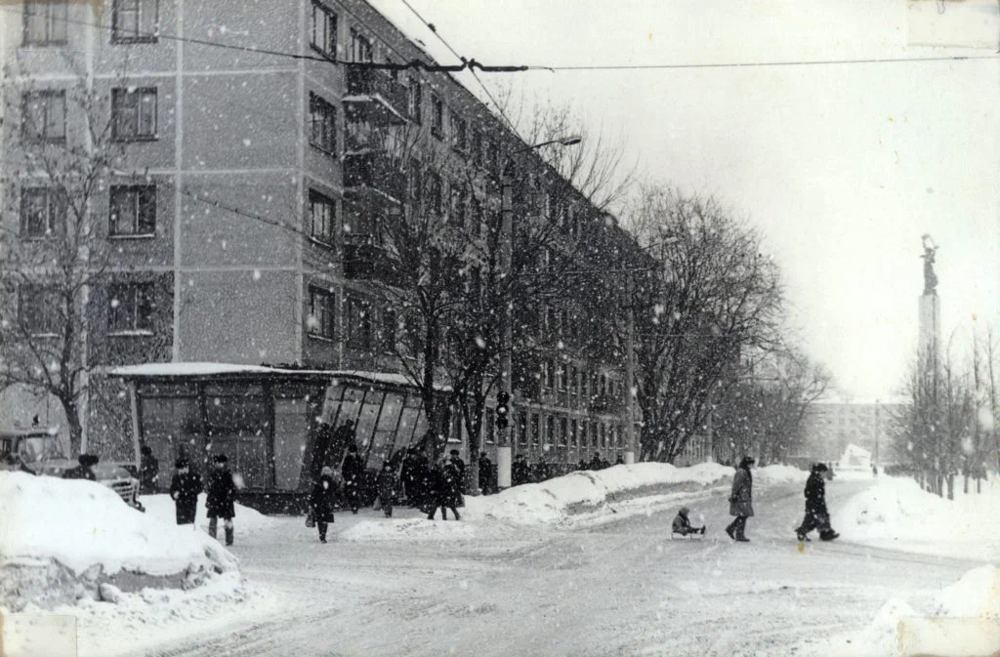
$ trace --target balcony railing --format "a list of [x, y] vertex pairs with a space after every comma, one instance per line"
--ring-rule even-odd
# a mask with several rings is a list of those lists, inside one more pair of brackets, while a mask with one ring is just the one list
[[379, 120], [389, 123], [403, 123], [406, 119], [408, 98], [406, 88], [396, 80], [392, 79], [386, 71], [347, 64], [347, 95], [342, 102], [354, 105], [371, 120]]
[[406, 184], [405, 174], [399, 170], [394, 160], [384, 153], [374, 152], [366, 153], [346, 153], [344, 157], [344, 185], [347, 190], [355, 192], [368, 191], [375, 191], [397, 202], [402, 202], [405, 196]]

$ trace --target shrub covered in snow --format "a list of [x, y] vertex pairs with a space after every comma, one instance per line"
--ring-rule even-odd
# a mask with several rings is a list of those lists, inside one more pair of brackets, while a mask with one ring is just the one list
[[190, 526], [180, 527], [130, 508], [110, 488], [84, 480], [66, 480], [6, 472], [0, 474], [0, 598], [9, 609], [16, 610], [31, 602], [44, 606], [72, 602], [81, 597], [99, 598], [101, 584], [110, 584], [120, 589], [137, 590], [145, 586], [196, 587], [218, 574], [238, 572], [238, 561], [215, 541]]

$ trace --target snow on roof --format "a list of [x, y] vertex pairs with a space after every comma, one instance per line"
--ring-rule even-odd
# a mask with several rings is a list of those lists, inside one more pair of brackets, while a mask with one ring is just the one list
[[[357, 378], [387, 384], [411, 387], [417, 387], [414, 381], [403, 373], [353, 370], [324, 370], [290, 369], [259, 365], [206, 362], [173, 362], [169, 363], [151, 363], [118, 367], [111, 370], [110, 375], [128, 378], [143, 378], [166, 377], [176, 378], [209, 376], [266, 374], [273, 375], [305, 375], [335, 378], [339, 376]], [[439, 384], [434, 387], [442, 391], [451, 390], [450, 386]]]

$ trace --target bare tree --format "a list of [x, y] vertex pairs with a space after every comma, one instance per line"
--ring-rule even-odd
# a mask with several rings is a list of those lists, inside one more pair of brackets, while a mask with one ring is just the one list
[[114, 168], [123, 158], [122, 142], [115, 140], [109, 99], [93, 91], [81, 75], [70, 86], [57, 88], [40, 85], [8, 68], [2, 79], [7, 118], [3, 136], [6, 171], [3, 218], [0, 224], [0, 293], [4, 297], [0, 307], [0, 388], [19, 383], [36, 392], [54, 396], [63, 407], [69, 428], [72, 452], [80, 450], [83, 430], [82, 407], [87, 396], [89, 374], [102, 360], [87, 351], [91, 322], [87, 307], [94, 292], [107, 282], [113, 252], [103, 225], [97, 214]]
[[724, 398], [735, 381], [742, 357], [751, 349], [766, 350], [779, 342], [777, 329], [782, 307], [782, 293], [777, 266], [763, 253], [763, 242], [755, 230], [728, 215], [717, 201], [652, 187], [645, 189], [632, 221], [652, 260], [653, 272], [634, 287], [632, 302], [635, 308], [637, 370], [636, 399], [643, 413], [640, 459], [672, 462], [685, 448], [691, 436], [702, 429], [715, 399]]

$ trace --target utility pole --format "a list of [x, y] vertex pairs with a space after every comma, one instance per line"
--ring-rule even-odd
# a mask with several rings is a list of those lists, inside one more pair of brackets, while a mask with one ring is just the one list
[[634, 425], [635, 383], [634, 334], [635, 330], [634, 323], [634, 272], [629, 271], [626, 281], [627, 288], [626, 293], [627, 306], [626, 363], [626, 371], [624, 391], [625, 412], [626, 418], [625, 426], [626, 448], [624, 456], [624, 463], [629, 464], [635, 463], [635, 449], [636, 451]]
[[503, 306], [501, 314], [501, 342], [500, 349], [501, 391], [507, 393], [509, 401], [509, 419], [506, 427], [498, 427], [497, 446], [498, 487], [502, 489], [510, 487], [511, 483], [512, 448], [513, 444], [512, 433], [515, 420], [512, 381], [512, 341], [513, 299], [511, 295], [511, 280], [513, 241], [513, 224], [512, 174], [513, 156], [548, 145], [572, 146], [581, 142], [582, 138], [578, 134], [527, 146], [513, 152], [504, 165], [501, 176], [501, 231], [499, 236], [500, 246], [500, 262], [503, 287]]

